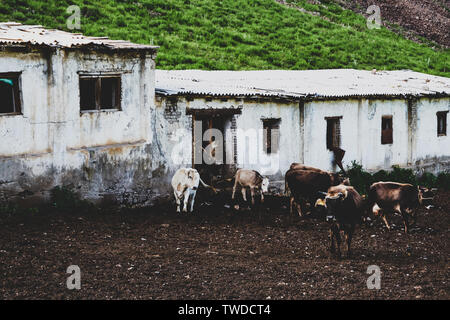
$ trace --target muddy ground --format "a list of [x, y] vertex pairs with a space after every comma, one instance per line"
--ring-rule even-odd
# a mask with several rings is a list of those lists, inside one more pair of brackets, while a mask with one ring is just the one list
[[[61, 212], [51, 209], [38, 213], [1, 214], [0, 219], [0, 298], [5, 299], [418, 299], [450, 299], [449, 258], [450, 192], [440, 192], [435, 200], [436, 206], [430, 210], [420, 209], [417, 225], [407, 237], [401, 229], [401, 217], [395, 216], [388, 218], [396, 227], [389, 232], [380, 221], [358, 227], [353, 243], [354, 257], [339, 260], [327, 251], [328, 241], [327, 223], [312, 219], [290, 218], [284, 202], [268, 198], [264, 207], [258, 213], [244, 210], [236, 212], [220, 204], [199, 206], [196, 213], [180, 215], [173, 213], [173, 205], [162, 206], [158, 209], [107, 211], [86, 213], [72, 212]], [[67, 290], [66, 285], [68, 265], [78, 265], [81, 270], [81, 290]], [[368, 265], [379, 265], [381, 272], [381, 290], [368, 290], [366, 285]]]

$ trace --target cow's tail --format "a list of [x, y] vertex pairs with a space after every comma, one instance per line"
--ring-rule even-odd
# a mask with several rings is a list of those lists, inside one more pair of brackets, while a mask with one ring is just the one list
[[290, 189], [287, 181], [287, 179], [285, 176], [285, 184], [284, 195], [288, 197], [292, 196], [291, 195]]
[[207, 184], [200, 178], [199, 179], [201, 183], [204, 187], [212, 189], [216, 194], [218, 191], [217, 189]]

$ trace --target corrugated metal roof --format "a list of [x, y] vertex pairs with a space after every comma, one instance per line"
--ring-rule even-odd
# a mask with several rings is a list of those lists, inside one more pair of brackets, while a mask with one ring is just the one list
[[80, 48], [92, 46], [95, 47], [102, 47], [106, 49], [117, 50], [134, 50], [153, 51], [157, 49], [157, 46], [143, 45], [121, 40], [112, 40], [106, 37], [88, 37], [78, 33], [71, 33], [59, 30], [51, 29], [46, 29], [38, 25], [24, 25], [14, 22], [0, 23], [0, 45], [14, 46], [27, 44], [32, 45], [53, 47], [72, 48]]
[[332, 98], [366, 96], [434, 96], [439, 95], [450, 96], [450, 78], [434, 76], [407, 70], [395, 71], [371, 71], [348, 69], [330, 69], [328, 70], [312, 70], [298, 71], [276, 70], [252, 71], [212, 71], [190, 70], [156, 70], [156, 93], [164, 95], [197, 95], [220, 96], [262, 96], [296, 98], [302, 97], [311, 98]]

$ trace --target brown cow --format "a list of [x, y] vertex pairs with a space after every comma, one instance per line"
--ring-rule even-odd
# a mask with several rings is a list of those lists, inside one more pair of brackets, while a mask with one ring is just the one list
[[302, 217], [302, 203], [304, 198], [308, 199], [312, 204], [318, 197], [318, 193], [321, 191], [328, 190], [329, 187], [337, 185], [341, 183], [349, 184], [349, 180], [342, 177], [337, 174], [310, 167], [311, 169], [304, 170], [300, 169], [291, 169], [286, 172], [285, 177], [285, 190], [287, 194], [290, 190], [290, 213], [293, 214], [293, 205], [295, 203], [298, 214]]
[[347, 249], [348, 257], [351, 257], [351, 241], [355, 229], [355, 225], [360, 222], [364, 212], [364, 200], [353, 187], [340, 184], [340, 185], [330, 187], [324, 201], [327, 213], [327, 220], [330, 224], [330, 236], [331, 242], [330, 251], [334, 253], [336, 251], [335, 246], [335, 239], [337, 246], [337, 254], [339, 258], [341, 254], [340, 248], [341, 240], [340, 232], [343, 231], [345, 239], [347, 243]]
[[264, 202], [264, 197], [263, 193], [268, 191], [269, 181], [268, 177], [263, 177], [260, 173], [254, 170], [240, 169], [235, 173], [235, 180], [233, 188], [232, 199], [234, 200], [236, 190], [239, 184], [240, 185], [244, 201], [247, 201], [246, 196], [246, 188], [250, 189], [252, 200], [252, 204], [255, 204], [254, 196], [255, 194], [255, 190], [260, 190], [261, 198], [261, 202]]
[[414, 211], [422, 202], [423, 194], [429, 191], [425, 188], [415, 187], [411, 184], [392, 182], [378, 182], [371, 185], [369, 190], [367, 206], [374, 214], [380, 216], [383, 220], [387, 228], [390, 229], [389, 223], [386, 218], [386, 213], [392, 213], [396, 212], [402, 215], [403, 219], [405, 232], [408, 233], [409, 223], [409, 215], [415, 222], [416, 218]]
[[290, 170], [307, 170], [319, 172], [327, 172], [320, 169], [308, 166], [298, 163], [292, 163], [290, 167]]

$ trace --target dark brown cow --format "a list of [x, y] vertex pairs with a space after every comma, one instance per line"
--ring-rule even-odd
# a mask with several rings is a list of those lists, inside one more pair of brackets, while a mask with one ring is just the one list
[[286, 172], [285, 177], [285, 189], [286, 193], [290, 193], [290, 212], [293, 213], [293, 205], [295, 203], [298, 214], [302, 217], [302, 203], [304, 199], [308, 199], [313, 205], [318, 196], [318, 192], [328, 190], [329, 186], [334, 186], [344, 182], [349, 185], [349, 179], [344, 180], [340, 175], [320, 170], [316, 168], [306, 170], [298, 169], [291, 169]]
[[336, 251], [335, 244], [335, 240], [337, 245], [337, 254], [339, 258], [341, 254], [340, 248], [341, 240], [340, 232], [343, 231], [347, 246], [347, 253], [349, 258], [351, 255], [351, 242], [356, 224], [360, 223], [362, 217], [364, 213], [364, 200], [353, 187], [340, 184], [340, 185], [330, 187], [325, 198], [325, 205], [327, 212], [327, 220], [330, 224], [330, 241], [331, 239], [330, 251], [334, 253]]
[[319, 172], [327, 172], [320, 169], [308, 166], [298, 163], [292, 163], [290, 167], [290, 170], [307, 170]]
[[405, 232], [408, 233], [409, 223], [409, 216], [415, 221], [416, 217], [414, 211], [422, 202], [423, 194], [428, 190], [424, 188], [414, 187], [413, 185], [409, 184], [393, 182], [378, 182], [371, 185], [369, 190], [367, 206], [375, 215], [379, 215], [385, 223], [388, 229], [390, 229], [389, 223], [387, 222], [386, 213], [392, 213], [396, 212], [402, 215], [403, 219]]

